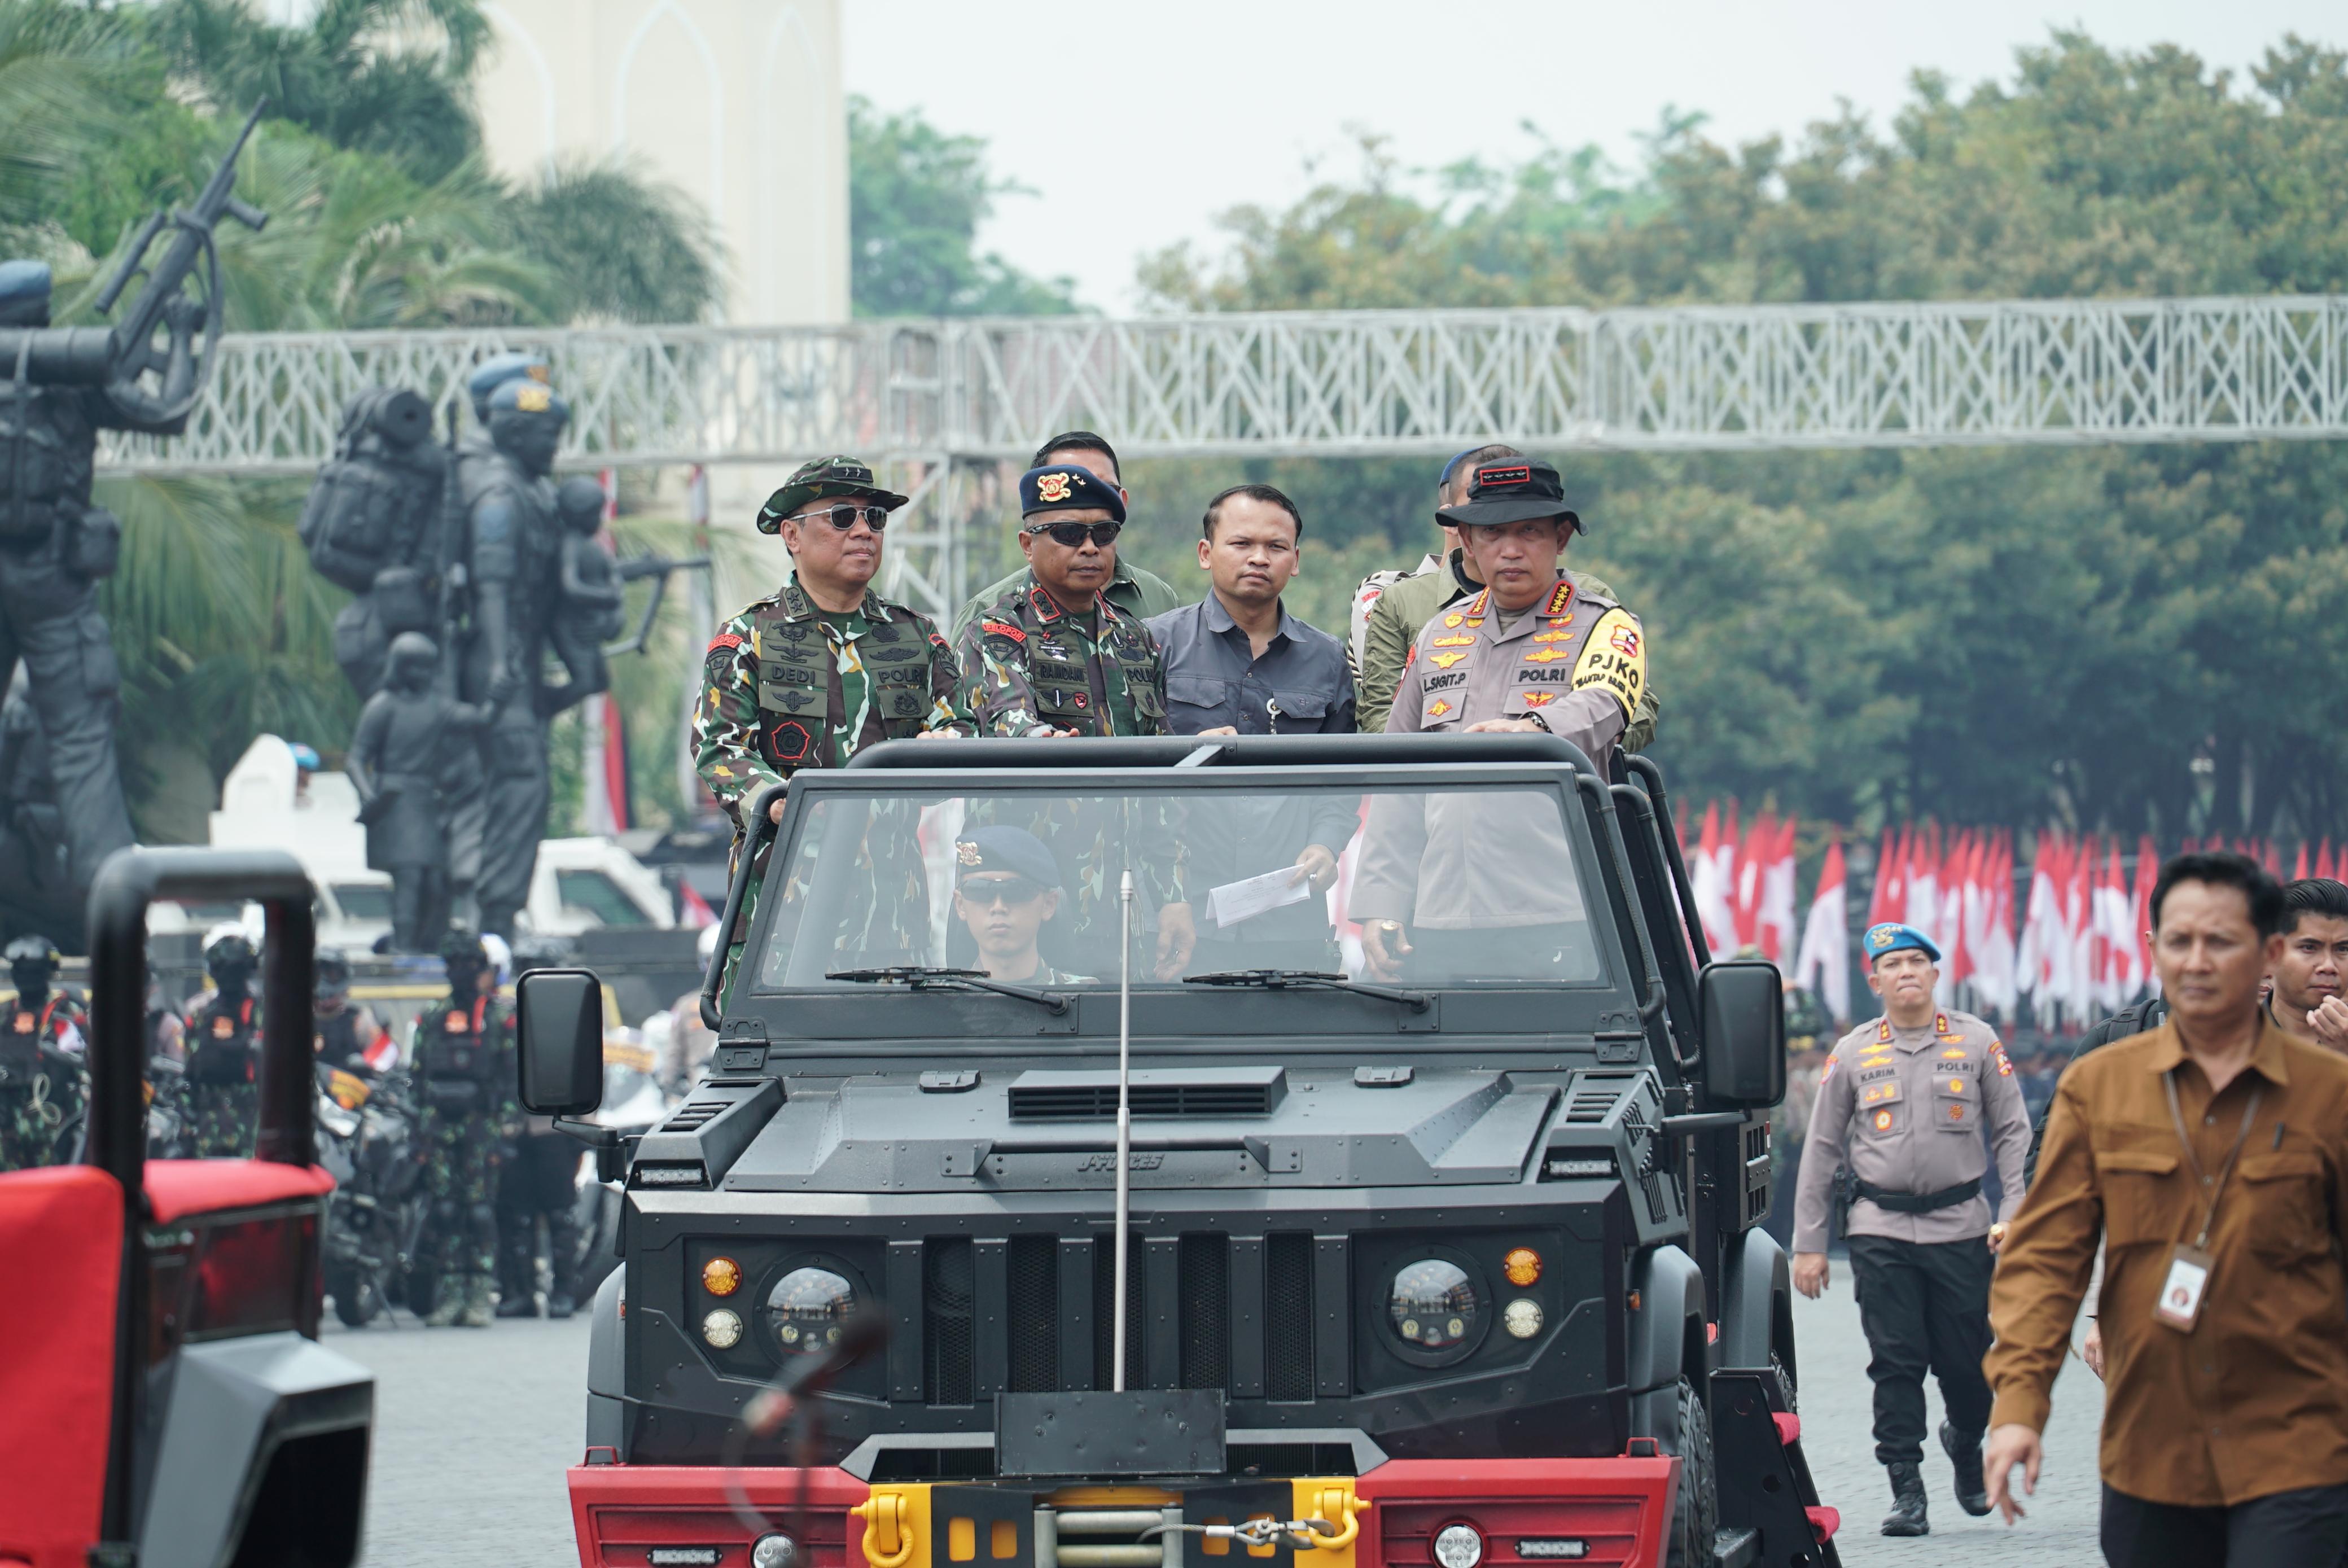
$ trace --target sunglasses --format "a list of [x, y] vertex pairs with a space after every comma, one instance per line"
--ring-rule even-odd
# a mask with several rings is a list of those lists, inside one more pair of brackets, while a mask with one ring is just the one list
[[1112, 521], [1090, 523], [1065, 522], [1036, 525], [1025, 530], [1029, 535], [1048, 534], [1056, 542], [1072, 549], [1081, 547], [1088, 536], [1097, 547], [1105, 548], [1114, 543], [1120, 534], [1123, 523]]
[[1048, 890], [1042, 884], [1027, 878], [1014, 875], [1003, 877], [976, 877], [966, 879], [959, 885], [962, 894], [973, 903], [982, 906], [999, 900], [1007, 906], [1021, 906], [1034, 902]]
[[841, 502], [825, 510], [794, 514], [795, 519], [805, 523], [826, 519], [834, 529], [844, 533], [852, 528], [859, 520], [863, 521], [875, 533], [882, 531], [887, 524], [889, 514], [886, 509], [874, 505], [858, 506]]

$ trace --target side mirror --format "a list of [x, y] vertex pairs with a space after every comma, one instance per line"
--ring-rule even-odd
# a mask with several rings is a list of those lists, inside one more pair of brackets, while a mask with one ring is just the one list
[[604, 1026], [602, 986], [597, 975], [583, 970], [541, 969], [524, 973], [516, 985], [519, 1047], [520, 1099], [532, 1113], [574, 1117], [598, 1109], [602, 1097]]
[[1776, 965], [1760, 960], [1732, 960], [1708, 965], [1701, 973], [1699, 986], [1705, 1091], [1714, 1101], [1752, 1109], [1772, 1107], [1783, 1100], [1787, 1084], [1787, 1050], [1782, 978]]

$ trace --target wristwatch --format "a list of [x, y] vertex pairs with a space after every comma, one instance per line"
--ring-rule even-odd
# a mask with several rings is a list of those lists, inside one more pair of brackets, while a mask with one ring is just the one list
[[1548, 725], [1545, 715], [1536, 708], [1524, 716], [1532, 722], [1544, 733], [1554, 735], [1554, 730]]

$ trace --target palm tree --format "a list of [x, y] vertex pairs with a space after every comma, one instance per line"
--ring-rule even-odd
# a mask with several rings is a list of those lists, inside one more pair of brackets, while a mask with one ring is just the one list
[[120, 88], [134, 70], [137, 41], [117, 15], [50, 0], [0, 0], [0, 239], [48, 227], [72, 172], [86, 160], [102, 155], [119, 119]]

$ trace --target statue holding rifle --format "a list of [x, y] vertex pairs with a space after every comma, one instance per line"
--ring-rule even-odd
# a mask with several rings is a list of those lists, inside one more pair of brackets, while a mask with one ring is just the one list
[[[95, 606], [95, 583], [113, 572], [119, 552], [120, 521], [91, 501], [97, 434], [103, 428], [168, 436], [182, 433], [218, 350], [223, 303], [212, 231], [224, 216], [259, 231], [267, 216], [232, 196], [235, 162], [262, 112], [258, 107], [191, 209], [155, 214], [134, 240], [98, 303], [108, 314], [135, 279], [145, 279], [129, 310], [113, 326], [51, 327], [51, 276], [44, 262], [0, 261], [0, 688], [21, 662], [48, 749], [72, 882], [83, 892], [104, 858], [133, 839], [114, 748], [119, 672], [106, 623]], [[148, 253], [168, 227], [160, 259], [148, 267]]]

